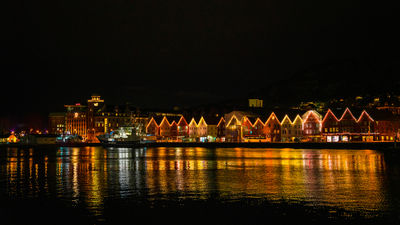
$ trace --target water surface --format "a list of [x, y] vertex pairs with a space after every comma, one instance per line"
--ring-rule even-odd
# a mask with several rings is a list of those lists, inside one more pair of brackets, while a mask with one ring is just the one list
[[400, 204], [400, 184], [398, 163], [381, 152], [370, 150], [259, 149], [247, 148], [222, 148], [218, 149], [196, 148], [143, 148], [139, 149], [123, 148], [82, 147], [83, 148], [63, 147], [59, 148], [0, 148], [0, 214], [6, 224], [26, 223], [26, 221], [51, 224], [62, 223], [95, 224], [104, 223], [117, 224], [128, 219], [133, 223], [140, 218], [146, 218], [148, 223], [179, 223], [188, 220], [192, 223], [249, 224], [262, 220], [267, 221], [272, 218], [291, 221], [295, 218], [317, 223], [323, 222], [373, 224], [378, 223], [395, 224], [399, 222]]

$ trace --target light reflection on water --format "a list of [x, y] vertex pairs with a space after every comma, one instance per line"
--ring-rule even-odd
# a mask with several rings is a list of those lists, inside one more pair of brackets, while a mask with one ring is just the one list
[[289, 201], [312, 205], [330, 206], [352, 211], [385, 212], [388, 206], [388, 195], [385, 183], [387, 166], [382, 153], [370, 150], [307, 150], [285, 149], [248, 149], [242, 148], [222, 149], [190, 148], [153, 148], [143, 149], [88, 147], [83, 148], [63, 147], [58, 149], [43, 150], [39, 149], [23, 149], [13, 148], [1, 149], [0, 190], [11, 198], [35, 198], [43, 196], [54, 196], [77, 205], [83, 204], [96, 216], [101, 216], [107, 199], [132, 199], [139, 198], [151, 201], [164, 196], [168, 199], [169, 194], [178, 194], [182, 198], [206, 199], [211, 195], [217, 195], [225, 199], [262, 198], [274, 202]]

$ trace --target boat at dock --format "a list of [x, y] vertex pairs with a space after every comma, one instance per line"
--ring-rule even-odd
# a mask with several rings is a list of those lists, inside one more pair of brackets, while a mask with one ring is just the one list
[[119, 127], [117, 130], [101, 135], [97, 136], [97, 137], [100, 142], [101, 143], [105, 145], [138, 145], [142, 143], [143, 137], [139, 131], [138, 127], [132, 126], [121, 126], [123, 127]]

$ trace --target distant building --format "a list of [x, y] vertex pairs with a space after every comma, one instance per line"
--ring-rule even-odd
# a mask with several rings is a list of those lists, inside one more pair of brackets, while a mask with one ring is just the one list
[[99, 95], [94, 94], [87, 102], [87, 105], [82, 105], [78, 103], [74, 105], [65, 105], [66, 113], [65, 131], [73, 135], [78, 135], [82, 137], [85, 142], [98, 142], [97, 136], [102, 134], [111, 132], [117, 129], [121, 126], [125, 126], [135, 122], [143, 124], [145, 130], [145, 124], [147, 124], [148, 118], [147, 116], [142, 116], [131, 111], [127, 108], [121, 110], [119, 106], [107, 106]]
[[399, 137], [400, 131], [400, 116], [392, 113], [393, 112], [387, 111], [379, 110], [375, 110], [371, 112], [371, 116], [375, 121], [375, 131], [374, 140], [377, 141], [394, 141], [397, 137], [397, 142]]
[[20, 142], [26, 144], [56, 144], [56, 140], [58, 136], [59, 135], [53, 134], [28, 134], [21, 138]]
[[258, 99], [254, 98], [256, 99], [248, 99], [249, 105], [249, 107], [262, 108], [263, 106], [263, 101], [262, 99]]
[[64, 112], [55, 112], [49, 114], [48, 130], [49, 134], [60, 134], [64, 133], [65, 129], [65, 123], [66, 113]]

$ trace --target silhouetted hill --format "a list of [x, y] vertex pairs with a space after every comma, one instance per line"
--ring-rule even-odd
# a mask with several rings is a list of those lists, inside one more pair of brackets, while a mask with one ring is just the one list
[[296, 73], [288, 79], [282, 80], [250, 94], [252, 96], [257, 96], [264, 99], [264, 104], [274, 106], [289, 106], [304, 101], [323, 101], [338, 98], [346, 98], [351, 96], [364, 95], [376, 95], [384, 93], [388, 93], [399, 94], [400, 90], [400, 76], [396, 63], [388, 62], [380, 64], [380, 68], [377, 64], [362, 63], [354, 61], [339, 62], [316, 65], [310, 67]]

